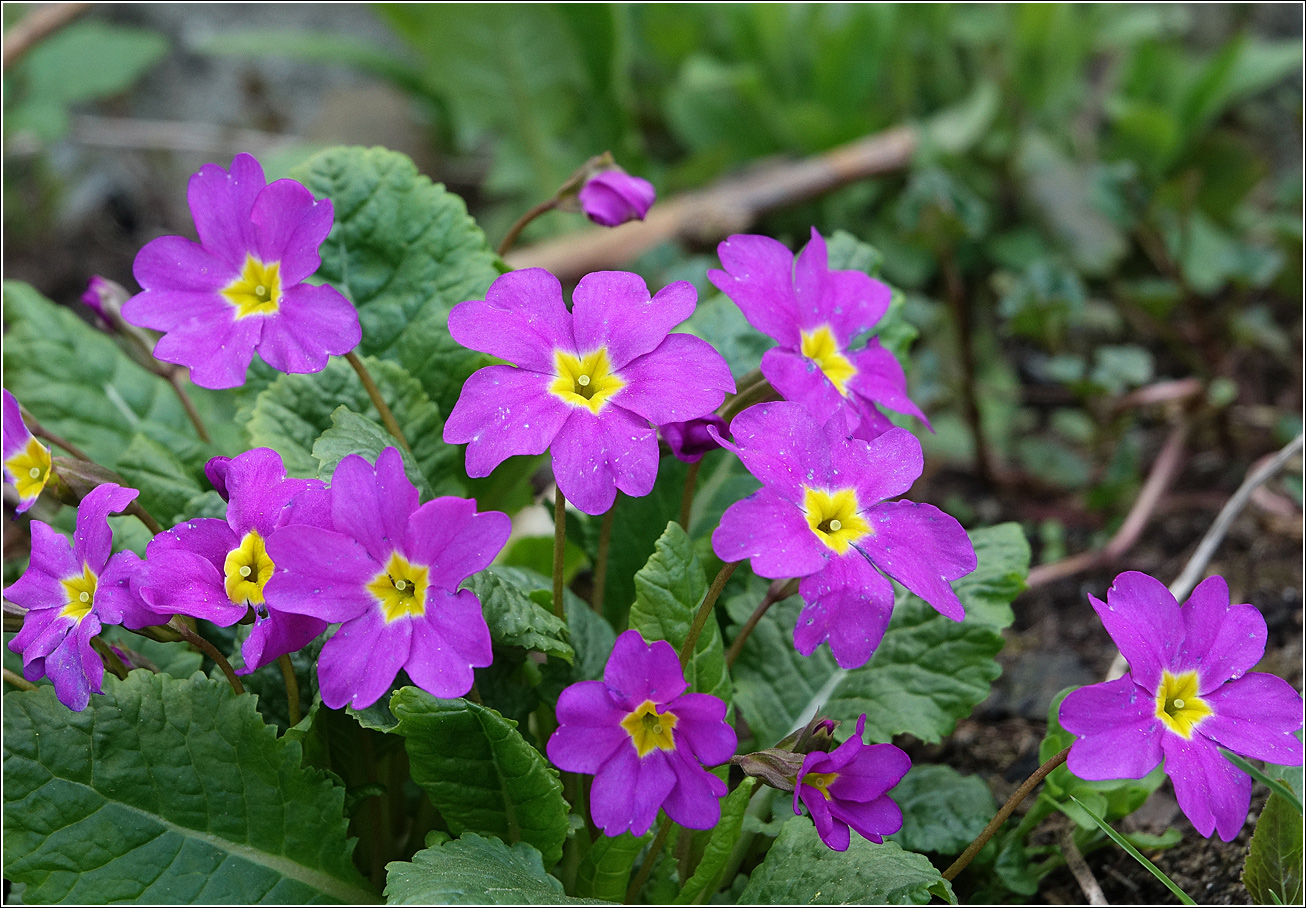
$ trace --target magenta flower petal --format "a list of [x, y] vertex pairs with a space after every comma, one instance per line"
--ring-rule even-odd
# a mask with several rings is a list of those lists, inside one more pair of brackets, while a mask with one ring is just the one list
[[[860, 501], [877, 502], [904, 495], [923, 471], [924, 462], [921, 444], [909, 430], [894, 427], [864, 445], [854, 444], [841, 444], [831, 438], [831, 457], [833, 469], [845, 475], [857, 477], [858, 483], [854, 486]], [[832, 432], [827, 425], [827, 436]]]
[[[737, 441], [734, 445], [721, 439], [723, 446], [736, 453], [749, 471], [765, 485], [772, 488], [786, 500], [801, 502], [805, 482], [825, 483], [830, 477], [831, 463], [829, 447], [818, 426], [805, 409], [792, 404], [762, 404], [746, 409], [735, 417], [730, 428]], [[764, 443], [752, 443], [756, 439]]]
[[468, 444], [466, 465], [470, 477], [488, 476], [505, 459], [516, 454], [535, 455], [544, 453], [574, 410], [547, 390], [552, 378], [544, 374], [510, 366], [496, 365], [479, 370], [468, 379], [445, 425], [444, 440], [452, 444]]
[[572, 326], [576, 350], [583, 353], [605, 346], [612, 367], [619, 370], [633, 360], [657, 349], [672, 329], [691, 316], [696, 306], [697, 292], [688, 281], [679, 281], [668, 285], [651, 298], [645, 280], [635, 273], [610, 271], [590, 273], [581, 278], [573, 293]]
[[628, 710], [636, 707], [645, 700], [652, 700], [656, 703], [667, 703], [682, 695], [687, 687], [676, 651], [665, 641], [655, 641], [647, 645], [638, 632], [631, 630], [618, 636], [606, 667], [603, 680], [615, 702]]
[[761, 371], [772, 386], [785, 400], [798, 403], [808, 410], [818, 423], [826, 423], [844, 406], [844, 398], [819, 368], [810, 360], [787, 348], [774, 347], [764, 353], [761, 362]]
[[[211, 315], [189, 319], [164, 335], [155, 346], [154, 355], [161, 360], [189, 367], [192, 381], [203, 387], [218, 389], [238, 387], [244, 383], [247, 370], [262, 334], [263, 322], [258, 319], [234, 319], [234, 310], [218, 310]], [[124, 315], [130, 319], [124, 306]]]
[[574, 506], [587, 514], [598, 515], [610, 510], [618, 489], [633, 497], [642, 497], [651, 491], [656, 479], [658, 456], [656, 433], [647, 422], [629, 411], [614, 405], [596, 415], [583, 408], [575, 409], [559, 431], [553, 443], [554, 471], [559, 488]]
[[1239, 678], [1254, 666], [1264, 652], [1267, 633], [1265, 620], [1258, 609], [1250, 605], [1231, 605], [1228, 588], [1223, 578], [1217, 575], [1206, 579], [1194, 589], [1187, 605], [1181, 610], [1184, 620], [1184, 641], [1176, 668], [1185, 670], [1202, 665], [1200, 693], [1209, 692], [1230, 679]]
[[234, 624], [246, 616], [248, 609], [244, 603], [232, 603], [226, 592], [223, 574], [211, 561], [191, 551], [173, 549], [148, 553], [149, 584], [141, 588], [141, 595], [153, 610], [161, 614], [183, 614], [207, 620], [224, 627]]
[[595, 776], [590, 792], [591, 814], [594, 821], [608, 836], [618, 836], [625, 832], [641, 837], [652, 825], [657, 813], [678, 782], [665, 757], [658, 750], [642, 761], [631, 747], [621, 747]]
[[351, 620], [373, 606], [359, 591], [383, 568], [355, 538], [332, 530], [308, 526], [287, 526], [275, 533], [267, 542], [267, 551], [278, 568], [265, 587], [265, 596], [276, 601], [280, 610], [316, 617], [332, 623]]
[[223, 563], [229, 551], [239, 545], [240, 537], [225, 520], [214, 518], [196, 518], [155, 536], [147, 547], [147, 557], [152, 561], [166, 551], [185, 551], [203, 557], [216, 567]]
[[101, 693], [104, 670], [103, 662], [91, 647], [90, 641], [102, 628], [95, 616], [88, 616], [75, 624], [57, 647], [44, 658], [43, 667], [44, 675], [53, 682], [59, 700], [72, 711], [82, 711], [89, 704], [90, 693]]
[[363, 709], [375, 703], [389, 688], [411, 653], [412, 621], [386, 622], [379, 609], [370, 609], [342, 625], [323, 647], [318, 663], [319, 687], [323, 702], [330, 708], [335, 709], [351, 706], [356, 709]]
[[403, 548], [415, 560], [432, 565], [430, 580], [443, 589], [454, 590], [469, 576], [487, 567], [506, 543], [511, 532], [511, 521], [506, 514], [495, 512], [477, 513], [475, 501], [453, 497], [441, 497], [429, 501], [412, 513], [408, 520]]
[[293, 373], [314, 373], [324, 369], [330, 355], [344, 355], [354, 349], [361, 340], [361, 327], [356, 309], [338, 291], [327, 285], [298, 284], [287, 289], [281, 294], [278, 318], [269, 318], [264, 321], [258, 352], [268, 364], [279, 371]]
[[735, 384], [726, 363], [707, 342], [687, 334], [670, 334], [655, 351], [639, 357], [626, 366], [622, 374], [630, 383], [616, 394], [613, 403], [657, 425], [682, 422], [716, 409], [721, 405], [726, 392], [734, 392]]
[[709, 281], [736, 303], [748, 321], [755, 329], [779, 342], [782, 346], [795, 348], [799, 345], [798, 306], [792, 280], [794, 255], [781, 243], [769, 237], [754, 235], [732, 235], [718, 246], [718, 254], [725, 270], [708, 270]]
[[163, 623], [163, 618], [146, 604], [135, 587], [145, 570], [145, 564], [134, 552], [124, 551], [116, 557], [110, 557], [99, 579], [95, 596], [95, 614], [104, 625], [121, 625], [133, 630]]
[[254, 229], [254, 249], [262, 261], [280, 261], [281, 280], [288, 284], [298, 284], [314, 274], [320, 265], [319, 248], [330, 232], [333, 222], [333, 205], [329, 199], [317, 200], [307, 188], [294, 180], [282, 179], [267, 186], [256, 196], [249, 217]]
[[902, 365], [892, 353], [884, 348], [878, 338], [872, 338], [863, 349], [853, 354], [850, 358], [858, 370], [849, 383], [853, 390], [862, 396], [896, 412], [918, 417], [929, 427], [929, 422], [922, 411], [908, 398], [906, 378]]
[[881, 503], [868, 511], [873, 534], [858, 548], [883, 572], [898, 581], [941, 613], [956, 621], [964, 619], [964, 609], [949, 582], [960, 578], [977, 568], [977, 557], [965, 531], [955, 519], [932, 505], [907, 501]]
[[696, 761], [678, 754], [671, 754], [666, 761], [676, 778], [676, 784], [667, 795], [662, 805], [669, 818], [681, 826], [692, 829], [711, 829], [719, 822], [721, 812], [719, 799], [728, 793], [728, 788], [722, 780], [703, 769]]
[[898, 832], [903, 826], [903, 814], [896, 802], [886, 796], [868, 802], [838, 801], [831, 804], [831, 812], [832, 818], [847, 825], [869, 841], [879, 844], [883, 842], [883, 837]]
[[392, 551], [401, 546], [407, 535], [408, 520], [419, 504], [418, 492], [404, 473], [402, 457], [396, 448], [387, 448], [378, 456], [375, 467], [359, 455], [349, 455], [338, 463], [332, 479], [332, 520], [337, 531], [348, 532], [364, 546], [374, 561], [383, 565]]
[[1153, 720], [1128, 725], [1122, 725], [1108, 731], [1100, 732], [1073, 746], [1068, 761], [1070, 771], [1081, 778], [1089, 780], [1099, 780], [1123, 778], [1140, 779], [1159, 766], [1162, 756], [1163, 737], [1161, 724]]
[[643, 220], [656, 198], [654, 187], [649, 181], [629, 174], [619, 167], [598, 172], [589, 178], [578, 192], [578, 199], [582, 211], [592, 221], [605, 227], [614, 227], [632, 220]]
[[848, 270], [830, 271], [826, 241], [813, 226], [810, 232], [810, 241], [794, 260], [793, 282], [800, 323], [805, 327], [815, 327], [827, 321], [834, 330], [836, 337], [845, 346], [858, 335], [872, 330], [888, 310], [893, 295], [889, 287], [860, 271]]
[[[227, 512], [228, 535], [234, 542], [251, 530], [255, 530], [265, 537], [270, 536], [274, 529], [284, 522], [284, 513], [295, 497], [312, 488], [325, 489], [325, 484], [318, 480], [309, 480], [288, 477], [280, 455], [270, 448], [260, 448], [246, 452], [226, 465], [223, 480], [229, 501]], [[230, 549], [229, 545], [222, 553], [223, 558]]]
[[188, 203], [202, 245], [238, 268], [243, 264], [247, 251], [255, 249], [256, 240], [250, 215], [260, 192], [265, 188], [266, 180], [259, 162], [250, 155], [241, 153], [233, 159], [230, 172], [215, 164], [205, 164], [188, 182]]
[[1288, 682], [1276, 676], [1264, 673], [1252, 673], [1225, 684], [1205, 696], [1215, 713], [1200, 724], [1201, 733], [1217, 743], [1244, 756], [1282, 765], [1300, 765], [1303, 761], [1303, 744], [1294, 734], [1302, 725], [1301, 700]]
[[811, 531], [800, 510], [768, 488], [763, 488], [749, 497], [736, 502], [728, 507], [712, 537], [713, 551], [726, 562], [733, 562], [751, 558], [752, 569], [760, 576], [770, 578], [803, 577], [821, 571], [825, 566], [829, 552]]
[[244, 666], [236, 674], [248, 674], [273, 661], [281, 655], [295, 652], [302, 649], [328, 629], [329, 623], [320, 619], [278, 610], [269, 610], [269, 615], [256, 621], [241, 649]]
[[714, 765], [724, 763], [733, 755], [738, 742], [735, 732], [726, 722], [726, 705], [719, 697], [701, 693], [684, 693], [675, 699], [675, 713], [679, 721], [676, 727], [677, 738], [683, 737], [685, 746], [705, 765]]
[[3, 596], [26, 608], [40, 608], [42, 604], [57, 601], [62, 607], [64, 591], [60, 580], [81, 573], [81, 566], [74, 558], [67, 538], [43, 522], [34, 520], [30, 524], [31, 543], [28, 569], [16, 582], [5, 589]]
[[1174, 784], [1175, 794], [1181, 809], [1199, 833], [1208, 838], [1216, 830], [1223, 841], [1233, 841], [1244, 824], [1250, 804], [1251, 779], [1223, 756], [1215, 745], [1199, 737], [1189, 741], [1177, 735], [1167, 735], [1163, 742], [1166, 760], [1166, 771]]
[[427, 612], [423, 620], [411, 620], [412, 635], [411, 652], [404, 666], [414, 684], [438, 697], [452, 698], [461, 696], [469, 691], [474, 681], [473, 667], [488, 667], [493, 661], [491, 637], [482, 613], [480, 602], [469, 589], [450, 593], [439, 590], [427, 593]]
[[1182, 638], [1184, 623], [1175, 599], [1161, 582], [1141, 572], [1124, 572], [1116, 577], [1104, 603], [1090, 596], [1090, 601], [1102, 622], [1129, 665], [1133, 680], [1146, 689], [1155, 691], [1160, 686], [1162, 669], [1177, 665], [1178, 645]]
[[573, 772], [594, 774], [608, 761], [617, 749], [623, 745], [629, 747], [630, 736], [619, 724], [630, 710], [616, 706], [603, 681], [586, 681], [571, 685], [559, 695], [556, 712], [558, 723], [579, 731], [583, 729], [583, 734], [552, 735], [547, 743], [547, 753], [553, 764], [570, 766]]
[[[230, 283], [231, 267], [229, 263], [200, 245], [180, 236], [163, 236], [149, 241], [138, 253], [133, 264], [133, 274], [137, 281], [147, 292], [124, 304], [135, 309], [131, 316], [132, 322], [159, 330], [169, 330], [187, 320], [207, 311], [208, 306], [199, 304], [203, 300], [211, 300], [211, 294], [221, 290]], [[150, 305], [160, 298], [169, 294], [176, 295], [176, 303], [168, 307]]]
[[575, 351], [576, 345], [572, 335], [572, 320], [563, 300], [561, 285], [555, 276], [542, 268], [530, 268], [507, 273], [496, 279], [489, 289], [485, 300], [473, 300], [460, 303], [451, 310], [448, 322], [449, 332], [461, 345], [487, 353], [533, 371], [552, 375], [555, 368], [553, 351], [559, 349]]
[[799, 591], [806, 604], [799, 616], [793, 634], [795, 647], [800, 654], [809, 655], [823, 642], [828, 642], [837, 663], [843, 668], [856, 668], [866, 663], [880, 643], [889, 623], [894, 603], [893, 585], [861, 557], [854, 554], [848, 557], [830, 559], [827, 566], [819, 572], [803, 578]]

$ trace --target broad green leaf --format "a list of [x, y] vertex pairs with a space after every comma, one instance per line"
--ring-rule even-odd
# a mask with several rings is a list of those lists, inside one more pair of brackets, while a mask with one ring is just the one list
[[1241, 878], [1253, 901], [1258, 904], [1296, 904], [1302, 901], [1303, 816], [1287, 798], [1277, 792], [1272, 792], [1257, 822]]
[[390, 699], [390, 708], [400, 723], [394, 731], [404, 736], [414, 781], [425, 791], [453, 833], [473, 832], [496, 836], [510, 843], [525, 842], [540, 850], [550, 868], [560, 858], [568, 827], [568, 811], [557, 772], [536, 749], [530, 746], [512, 724], [495, 711], [464, 700], [441, 700], [413, 687], [403, 687]]
[[908, 850], [950, 855], [959, 853], [977, 837], [997, 811], [997, 805], [986, 784], [978, 776], [964, 776], [945, 765], [916, 764], [889, 794], [902, 810], [904, 818], [903, 828], [890, 838]]
[[592, 897], [614, 902], [624, 901], [634, 867], [635, 858], [652, 837], [652, 832], [637, 838], [628, 832], [614, 837], [603, 835], [590, 846], [577, 871], [575, 889], [576, 895], [583, 897]]
[[[116, 647], [128, 651], [134, 665], [144, 668], [152, 666], [160, 672], [179, 679], [186, 679], [202, 668], [203, 656], [184, 642], [162, 642], [130, 632], [119, 626], [104, 628], [101, 636]], [[144, 664], [141, 659], [149, 661], [150, 665]]]
[[973, 530], [968, 533], [977, 555], [977, 570], [954, 582], [953, 587], [965, 609], [967, 619], [986, 623], [1000, 629], [1010, 626], [1015, 619], [1010, 604], [1025, 589], [1030, 563], [1030, 546], [1019, 523], [1010, 522]]
[[190, 502], [208, 490], [207, 480], [202, 484], [172, 448], [164, 445], [142, 434], [137, 434], [118, 460], [117, 470], [131, 486], [140, 490], [139, 503], [150, 514], [160, 521], [165, 528], [191, 518], [186, 509]]
[[931, 897], [931, 886], [950, 894], [952, 890], [926, 857], [902, 849], [894, 843], [874, 844], [854, 834], [846, 852], [833, 851], [821, 841], [811, 821], [804, 817], [786, 823], [764, 861], [753, 873], [738, 902], [743, 904], [927, 904]]
[[[709, 589], [701, 563], [687, 534], [677, 523], [668, 523], [649, 561], [635, 576], [636, 599], [630, 613], [630, 627], [639, 631], [646, 641], [665, 640], [678, 652], [685, 642], [698, 610]], [[730, 678], [724, 663], [724, 649], [717, 621], [713, 613], [707, 618], [685, 670], [690, 690], [714, 695], [730, 703]]]
[[329, 483], [339, 462], [351, 454], [360, 455], [373, 464], [386, 448], [393, 447], [400, 451], [406, 476], [417, 488], [423, 501], [432, 498], [430, 483], [425, 473], [416, 462], [414, 456], [403, 450], [394, 437], [378, 423], [351, 410], [342, 404], [331, 415], [332, 425], [317, 438], [312, 447], [312, 455], [319, 463], [317, 477]]
[[519, 646], [561, 658], [570, 664], [576, 655], [568, 643], [567, 626], [550, 611], [530, 597], [531, 580], [526, 570], [508, 567], [492, 567], [470, 577], [464, 585], [478, 596], [494, 643], [505, 646]]
[[55, 700], [52, 689], [4, 695], [5, 877], [26, 884], [26, 903], [136, 901], [175, 904], [205, 903], [370, 902], [377, 898], [352, 866], [343, 812], [344, 792], [316, 771], [301, 769], [299, 745], [279, 741], [255, 710], [253, 698], [233, 695], [226, 683], [194, 677], [184, 681], [136, 670], [124, 682], [106, 675], [104, 696], [93, 696], [85, 712], [72, 713]]
[[721, 818], [711, 832], [702, 857], [689, 880], [685, 882], [676, 900], [676, 904], [691, 904], [705, 900], [703, 896], [710, 895], [719, 886], [726, 863], [740, 836], [745, 812], [756, 783], [755, 778], [746, 778], [721, 802]]
[[387, 865], [386, 902], [390, 904], [509, 905], [608, 904], [597, 900], [568, 898], [561, 883], [545, 871], [539, 851], [524, 842], [508, 845], [499, 839], [467, 833], [452, 841], [441, 833], [432, 833], [427, 842], [428, 847], [414, 855], [412, 862], [393, 862]]

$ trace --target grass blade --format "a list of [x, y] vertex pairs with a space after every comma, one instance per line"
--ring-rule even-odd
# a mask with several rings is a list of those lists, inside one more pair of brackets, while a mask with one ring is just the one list
[[1271, 778], [1244, 758], [1225, 749], [1221, 748], [1221, 753], [1232, 763], [1237, 767], [1247, 773], [1254, 779], [1286, 799], [1296, 810], [1300, 814], [1306, 814], [1303, 810], [1303, 804], [1294, 791], [1285, 782]]
[[1162, 883], [1185, 905], [1192, 905], [1196, 904], [1187, 894], [1164, 873], [1143, 855], [1119, 833], [1098, 816], [1082, 802], [1072, 795], [1069, 797], [1119, 846], [1127, 852]]

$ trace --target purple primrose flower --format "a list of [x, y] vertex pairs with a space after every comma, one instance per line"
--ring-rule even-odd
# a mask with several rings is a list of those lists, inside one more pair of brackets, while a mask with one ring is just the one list
[[461, 344], [516, 364], [484, 367], [468, 379], [444, 427], [445, 442], [467, 445], [467, 474], [482, 478], [510, 455], [539, 454], [551, 447], [555, 478], [565, 497], [584, 513], [599, 515], [611, 507], [618, 489], [636, 498], [648, 494], [655, 483], [658, 459], [656, 432], [651, 426], [693, 419], [712, 412], [735, 386], [725, 361], [708, 343], [690, 335], [668, 332], [694, 312], [697, 294], [687, 281], [672, 283], [650, 299], [646, 284], [637, 274], [604, 271], [584, 276], [574, 290], [574, 310], [567, 311], [558, 279], [541, 268], [505, 273], [490, 286], [486, 299], [462, 302], [449, 313], [449, 332]]
[[325, 526], [287, 525], [268, 540], [268, 554], [277, 567], [265, 593], [280, 609], [342, 625], [323, 647], [317, 668], [323, 702], [330, 708], [370, 706], [386, 692], [401, 668], [415, 685], [440, 698], [454, 698], [470, 691], [474, 668], [492, 664], [491, 638], [477, 596], [469, 590], [457, 588], [468, 576], [487, 567], [506, 542], [511, 528], [509, 517], [499, 512], [476, 513], [475, 501], [452, 497], [436, 498], [419, 507], [418, 491], [405, 475], [399, 451], [389, 447], [378, 456], [375, 468], [359, 455], [348, 455], [338, 464], [325, 499], [331, 521]]
[[827, 639], [838, 665], [848, 669], [866, 664], [885, 632], [895, 600], [891, 577], [948, 617], [960, 622], [965, 610], [948, 583], [974, 570], [978, 562], [968, 536], [955, 519], [930, 504], [885, 500], [905, 493], [924, 468], [920, 442], [906, 429], [892, 428], [870, 442], [845, 437], [835, 420], [821, 427], [801, 404], [777, 401], [748, 408], [732, 420], [735, 444], [722, 441], [763, 485], [759, 491], [727, 508], [712, 538], [714, 552], [727, 563], [751, 557], [754, 572], [766, 578], [803, 577], [798, 591], [806, 604], [794, 632], [795, 647], [806, 656]]
[[709, 280], [736, 303], [752, 326], [779, 343], [763, 355], [761, 373], [785, 399], [803, 403], [822, 424], [838, 414], [847, 433], [869, 440], [893, 426], [877, 407], [881, 406], [928, 421], [907, 395], [905, 373], [896, 358], [873, 337], [857, 351], [850, 346], [878, 323], [888, 309], [892, 293], [888, 286], [856, 270], [829, 270], [826, 241], [813, 227], [810, 241], [797, 257], [775, 239], [756, 235], [733, 235], [719, 245], [718, 251], [724, 270], [709, 270]]
[[162, 614], [184, 614], [228, 627], [254, 612], [254, 625], [242, 647], [243, 673], [251, 672], [285, 654], [299, 650], [328, 628], [327, 621], [281, 610], [277, 601], [267, 595], [267, 584], [276, 567], [267, 550], [268, 541], [279, 528], [292, 523], [325, 526], [329, 523], [325, 486], [322, 481], [288, 478], [280, 455], [270, 448], [257, 448], [232, 459], [214, 457], [205, 471], [228, 503], [226, 519], [196, 518], [158, 535], [148, 544], [146, 571], [138, 583], [140, 594], [150, 607]]
[[21, 514], [31, 508], [50, 479], [52, 465], [51, 452], [31, 434], [23, 421], [19, 404], [8, 390], [4, 388], [2, 392], [3, 400], [2, 424], [3, 430], [2, 451], [4, 479], [15, 487], [19, 497], [19, 502], [16, 511]]
[[891, 744], [866, 745], [862, 740], [866, 719], [863, 713], [858, 721], [855, 735], [831, 752], [814, 751], [807, 754], [796, 777], [793, 805], [795, 814], [800, 814], [799, 802], [806, 805], [823, 842], [834, 851], [846, 851], [850, 843], [850, 827], [872, 843], [882, 843], [883, 836], [895, 833], [903, 826], [903, 816], [899, 807], [887, 794], [902, 778], [911, 766], [906, 752]]
[[330, 200], [316, 200], [304, 186], [287, 178], [267, 185], [260, 164], [249, 154], [238, 154], [229, 171], [208, 163], [188, 181], [188, 201], [200, 240], [198, 244], [177, 236], [160, 237], [147, 244], [136, 257], [132, 272], [144, 290], [124, 303], [122, 313], [127, 322], [166, 333], [153, 350], [159, 359], [189, 367], [194, 383], [211, 389], [241, 386], [255, 350], [271, 367], [284, 372], [317, 372], [324, 368], [330, 355], [348, 353], [361, 341], [361, 329], [356, 309], [334, 287], [304, 283], [320, 266], [319, 248], [332, 227], [333, 209]]
[[1124, 572], [1115, 579], [1105, 602], [1088, 597], [1130, 667], [1130, 673], [1116, 680], [1076, 689], [1063, 700], [1058, 715], [1063, 728], [1079, 737], [1071, 747], [1067, 768], [1085, 780], [1142, 778], [1164, 760], [1180, 807], [1198, 832], [1208, 837], [1216, 830], [1224, 841], [1231, 841], [1243, 826], [1250, 804], [1251, 778], [1221, 755], [1221, 746], [1248, 758], [1286, 765], [1301, 765], [1304, 747], [1294, 733], [1302, 727], [1302, 699], [1285, 680], [1267, 673], [1247, 673], [1263, 656], [1268, 629], [1259, 609], [1249, 604], [1232, 605], [1225, 579], [1215, 575], [1200, 583], [1182, 608], [1161, 581], [1139, 572]]
[[165, 621], [147, 608], [131, 590], [131, 582], [143, 566], [138, 556], [126, 551], [111, 555], [112, 533], [107, 520], [109, 513], [122, 512], [139, 493], [110, 483], [92, 488], [79, 505], [73, 542], [41, 521], [31, 521], [31, 559], [26, 573], [3, 593], [5, 597], [27, 609], [22, 628], [8, 646], [23, 656], [24, 676], [32, 682], [48, 675], [61, 702], [74, 711], [84, 710], [91, 692], [101, 693], [104, 665], [89, 643], [105, 625], [121, 624], [136, 629]]
[[605, 227], [614, 227], [632, 220], [643, 220], [656, 199], [656, 193], [651, 183], [644, 179], [630, 175], [619, 167], [598, 172], [588, 179], [580, 190], [578, 196], [582, 211], [592, 221]]
[[560, 694], [557, 706], [558, 726], [545, 748], [551, 761], [564, 770], [595, 775], [590, 797], [592, 818], [611, 837], [629, 831], [637, 837], [648, 831], [661, 807], [674, 822], [691, 829], [711, 829], [720, 819], [719, 799], [728, 792], [724, 783], [702, 767], [726, 762], [734, 752], [737, 741], [735, 732], [725, 721], [726, 704], [709, 694], [685, 693], [687, 685], [675, 650], [665, 640], [647, 644], [636, 630], [628, 630], [617, 638], [602, 680], [574, 683]]
[[660, 427], [663, 438], [676, 458], [687, 463], [696, 463], [709, 451], [720, 448], [718, 441], [708, 430], [711, 426], [723, 435], [728, 430], [723, 418], [715, 414], [692, 420], [665, 424]]

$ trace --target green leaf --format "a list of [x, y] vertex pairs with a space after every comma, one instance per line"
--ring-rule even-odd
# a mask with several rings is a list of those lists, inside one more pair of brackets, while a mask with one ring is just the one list
[[847, 852], [835, 852], [821, 841], [811, 821], [804, 817], [786, 823], [764, 861], [753, 873], [738, 901], [743, 904], [928, 904], [932, 887], [950, 894], [952, 889], [925, 857], [902, 849], [894, 843], [874, 844], [854, 834]]
[[140, 490], [139, 503], [150, 514], [161, 522], [165, 528], [191, 518], [186, 509], [190, 502], [205, 492], [208, 482], [202, 484], [177, 454], [174, 448], [161, 444], [142, 434], [137, 434], [118, 460], [117, 470], [131, 486]]
[[676, 904], [691, 904], [699, 901], [716, 890], [727, 862], [740, 836], [745, 812], [756, 784], [756, 778], [745, 778], [722, 802], [720, 820], [712, 830], [702, 857], [689, 880], [685, 882], [676, 900]]
[[418, 489], [422, 499], [426, 500], [432, 497], [430, 484], [425, 473], [417, 464], [414, 456], [403, 450], [394, 437], [380, 425], [342, 405], [331, 414], [332, 426], [321, 434], [313, 444], [312, 455], [319, 463], [317, 476], [329, 483], [339, 462], [351, 454], [358, 454], [373, 464], [386, 448], [393, 447], [400, 451], [406, 476]]
[[568, 828], [567, 809], [557, 771], [516, 731], [515, 724], [488, 708], [463, 700], [440, 700], [414, 687], [403, 687], [390, 699], [390, 709], [400, 722], [395, 731], [404, 736], [413, 780], [425, 791], [453, 833], [475, 832], [499, 837], [512, 844], [523, 840], [541, 851], [549, 867], [559, 860]]
[[1083, 812], [1087, 814], [1102, 831], [1162, 883], [1185, 905], [1196, 905], [1193, 900], [1163, 872], [1144, 856], [1118, 832], [1092, 810], [1089, 806], [1072, 795], [1071, 799]]
[[1298, 904], [1302, 899], [1303, 818], [1300, 809], [1277, 791], [1273, 791], [1259, 817], [1242, 874], [1242, 879], [1253, 901], [1258, 904]]
[[890, 838], [908, 850], [949, 855], [959, 853], [977, 837], [997, 810], [997, 805], [987, 785], [977, 776], [964, 776], [945, 765], [916, 764], [889, 794], [903, 812], [904, 820], [902, 829]]
[[226, 683], [195, 677], [184, 681], [136, 670], [124, 682], [106, 675], [104, 696], [94, 696], [84, 712], [70, 712], [55, 699], [52, 689], [4, 695], [4, 862], [6, 878], [26, 884], [25, 903], [138, 901], [177, 904], [203, 903], [372, 902], [377, 898], [352, 866], [343, 812], [344, 792], [318, 772], [300, 768], [300, 746], [280, 741], [257, 714], [252, 697], [233, 695]]
[[546, 607], [530, 598], [531, 578], [525, 569], [495, 566], [475, 574], [463, 584], [479, 597], [493, 641], [501, 646], [518, 646], [558, 657], [569, 663], [574, 661], [575, 653], [567, 641], [567, 626]]
[[652, 839], [652, 832], [637, 838], [628, 832], [615, 837], [601, 836], [590, 847], [577, 871], [575, 889], [577, 896], [596, 898], [614, 902], [624, 902], [635, 859], [644, 846]]
[[[677, 523], [668, 523], [648, 562], [635, 576], [636, 599], [630, 613], [630, 626], [639, 631], [646, 641], [666, 640], [678, 653], [686, 640], [700, 605], [704, 600], [708, 587], [701, 563], [687, 534]], [[715, 615], [709, 615], [685, 670], [690, 691], [712, 694], [730, 703], [730, 678], [724, 664], [724, 648]]]
[[387, 865], [386, 902], [390, 904], [509, 905], [608, 904], [599, 900], [567, 898], [560, 882], [545, 871], [539, 851], [522, 841], [509, 846], [498, 839], [468, 832], [453, 842], [438, 832], [428, 837], [428, 847], [414, 855], [412, 862], [393, 862]]

